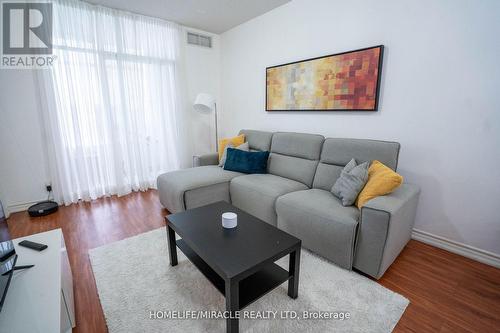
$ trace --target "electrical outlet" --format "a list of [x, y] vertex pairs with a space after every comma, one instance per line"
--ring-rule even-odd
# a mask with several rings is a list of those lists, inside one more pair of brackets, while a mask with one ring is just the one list
[[52, 188], [51, 184], [47, 184], [46, 187], [46, 191], [48, 192], [52, 192]]

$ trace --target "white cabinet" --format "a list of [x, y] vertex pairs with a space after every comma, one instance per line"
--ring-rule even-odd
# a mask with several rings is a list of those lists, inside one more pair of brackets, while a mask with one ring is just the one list
[[[32, 264], [36, 266], [25, 270], [15, 271], [0, 316], [0, 333], [22, 333], [26, 332], [41, 333], [49, 333], [70, 332], [76, 323], [75, 319], [72, 274], [61, 228], [54, 230], [24, 237], [13, 240], [18, 258], [16, 265], [27, 265]], [[18, 243], [24, 239], [48, 245], [48, 248], [40, 252], [18, 246]]]

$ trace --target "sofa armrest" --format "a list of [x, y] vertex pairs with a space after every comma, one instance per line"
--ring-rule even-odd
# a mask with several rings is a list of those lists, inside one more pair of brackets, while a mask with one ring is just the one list
[[218, 153], [208, 153], [210, 154], [197, 155], [193, 156], [193, 167], [203, 166], [208, 165], [218, 165]]
[[375, 198], [367, 202], [361, 209], [361, 216], [359, 224], [354, 267], [378, 279], [381, 277], [396, 258], [410, 239], [413, 227], [420, 190], [417, 185], [407, 184], [402, 184], [398, 189], [387, 195]]

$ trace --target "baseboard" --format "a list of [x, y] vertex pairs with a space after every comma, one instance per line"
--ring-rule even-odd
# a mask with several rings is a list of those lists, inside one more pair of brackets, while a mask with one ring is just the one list
[[16, 204], [10, 205], [5, 208], [5, 214], [7, 218], [11, 215], [10, 214], [18, 212], [25, 211], [32, 205], [41, 201], [43, 201], [43, 198], [42, 200], [29, 202]]
[[500, 255], [458, 242], [417, 229], [413, 229], [412, 236], [411, 238], [422, 242], [448, 251], [495, 267], [500, 268]]

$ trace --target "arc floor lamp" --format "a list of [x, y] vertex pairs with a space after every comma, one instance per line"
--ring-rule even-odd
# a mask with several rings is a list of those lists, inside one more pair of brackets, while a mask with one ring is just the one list
[[205, 93], [199, 93], [197, 96], [193, 105], [193, 107], [196, 111], [204, 113], [210, 113], [214, 109], [215, 135], [215, 143], [216, 151], [218, 151], [218, 120], [216, 103], [215, 99], [211, 94]]

